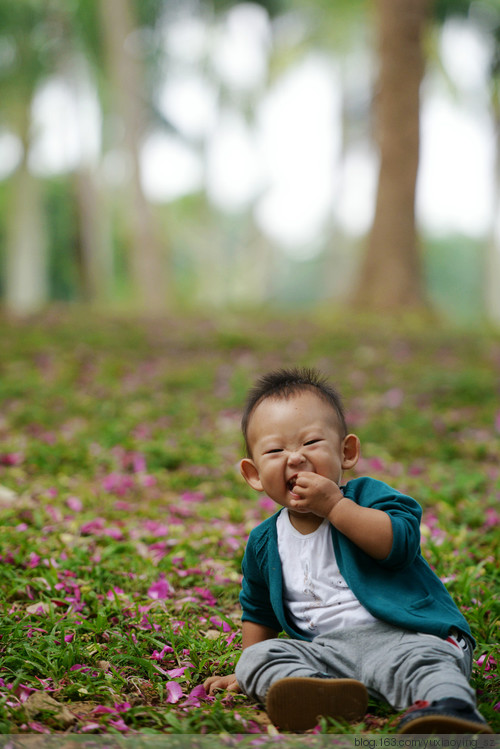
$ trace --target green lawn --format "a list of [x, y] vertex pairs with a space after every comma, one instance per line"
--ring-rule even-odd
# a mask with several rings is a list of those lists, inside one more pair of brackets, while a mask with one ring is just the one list
[[[415, 497], [424, 506], [423, 551], [469, 620], [477, 643], [474, 683], [483, 714], [500, 734], [497, 617], [500, 472], [500, 336], [492, 333], [372, 320], [239, 316], [221, 320], [171, 319], [155, 323], [81, 316], [62, 309], [27, 323], [0, 320], [0, 562], [0, 733], [261, 733], [270, 731], [265, 714], [241, 695], [207, 699], [200, 685], [209, 674], [231, 672], [240, 647], [238, 595], [241, 558], [250, 529], [273, 512], [273, 502], [252, 492], [238, 475], [240, 453], [239, 414], [246, 391], [257, 375], [273, 368], [290, 365], [316, 366], [325, 372], [344, 394], [351, 429], [359, 434], [364, 452], [355, 475], [372, 475]], [[386, 706], [371, 703], [365, 722], [351, 727], [321, 722], [318, 733], [394, 733], [397, 716]]]

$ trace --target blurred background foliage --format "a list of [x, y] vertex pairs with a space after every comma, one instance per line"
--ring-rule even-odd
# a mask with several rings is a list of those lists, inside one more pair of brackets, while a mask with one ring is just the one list
[[[500, 0], [270, 0], [257, 3], [211, 0], [0, 0], [0, 296], [4, 309], [13, 314], [33, 314], [51, 302], [87, 304], [102, 309], [154, 312], [272, 304], [306, 308], [321, 304], [347, 304], [395, 310], [430, 306], [452, 320], [500, 322]], [[416, 189], [411, 180], [412, 161], [421, 165]], [[397, 91], [411, 92], [408, 104]], [[384, 163], [390, 186], [384, 188]], [[411, 114], [416, 103], [420, 121]]]

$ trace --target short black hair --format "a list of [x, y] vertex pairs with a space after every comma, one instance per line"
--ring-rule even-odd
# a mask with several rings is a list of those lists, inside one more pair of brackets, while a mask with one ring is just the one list
[[273, 371], [260, 377], [248, 394], [242, 418], [241, 424], [247, 455], [251, 455], [248, 439], [248, 428], [251, 416], [255, 408], [266, 398], [286, 399], [300, 392], [309, 390], [314, 392], [331, 406], [337, 414], [342, 433], [342, 439], [347, 435], [347, 427], [343, 404], [340, 396], [333, 386], [329, 384], [326, 378], [316, 370], [308, 368], [292, 368]]

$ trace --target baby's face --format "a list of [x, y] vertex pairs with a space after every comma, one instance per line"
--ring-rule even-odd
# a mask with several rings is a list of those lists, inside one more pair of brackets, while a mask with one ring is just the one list
[[288, 506], [293, 497], [293, 489], [298, 472], [306, 471], [316, 473], [330, 479], [338, 485], [341, 479], [343, 464], [343, 438], [336, 412], [327, 402], [313, 392], [307, 390], [285, 399], [266, 398], [255, 409], [251, 416], [248, 431], [248, 440], [252, 455], [250, 460], [242, 461], [242, 474], [253, 488], [266, 492], [268, 496], [283, 506]]

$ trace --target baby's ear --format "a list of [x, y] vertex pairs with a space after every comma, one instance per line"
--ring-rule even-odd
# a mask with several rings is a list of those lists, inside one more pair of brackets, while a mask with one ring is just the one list
[[260, 479], [258, 470], [255, 464], [251, 459], [246, 458], [240, 461], [240, 471], [246, 482], [254, 489], [258, 491], [263, 491], [263, 487]]
[[342, 447], [343, 452], [342, 459], [342, 468], [347, 470], [353, 468], [356, 464], [360, 456], [360, 439], [354, 434], [348, 434], [344, 439]]

